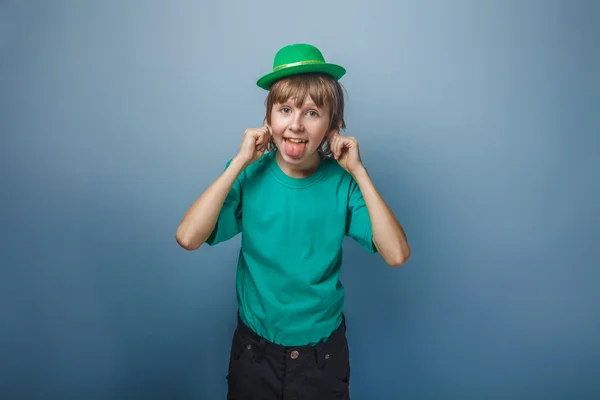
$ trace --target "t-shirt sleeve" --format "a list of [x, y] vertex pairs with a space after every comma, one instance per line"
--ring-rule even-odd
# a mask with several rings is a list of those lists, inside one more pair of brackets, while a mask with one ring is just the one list
[[377, 253], [377, 249], [373, 241], [372, 227], [370, 217], [364, 199], [357, 183], [352, 179], [349, 192], [348, 210], [348, 214], [346, 230], [346, 235], [352, 238], [362, 247], [370, 253]]
[[[242, 177], [244, 173], [242, 172], [235, 181], [225, 200], [218, 217], [216, 225], [208, 239], [205, 242], [211, 246], [229, 240], [241, 232], [242, 214]], [[225, 170], [231, 162], [231, 159], [226, 165]]]

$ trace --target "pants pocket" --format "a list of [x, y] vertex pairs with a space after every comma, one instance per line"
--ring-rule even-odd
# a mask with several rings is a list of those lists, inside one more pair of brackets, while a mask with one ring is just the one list
[[344, 341], [334, 348], [329, 350], [325, 355], [325, 361], [322, 367], [319, 367], [317, 363], [305, 372], [305, 379], [310, 395], [310, 399], [349, 399], [350, 368], [349, 359], [349, 351], [347, 343], [344, 338]]
[[251, 370], [251, 364], [254, 358], [253, 352], [254, 350], [252, 345], [244, 340], [244, 338], [236, 330], [232, 341], [227, 378], [228, 390], [227, 399], [230, 400], [247, 398], [242, 396], [247, 388], [252, 378], [250, 374]]

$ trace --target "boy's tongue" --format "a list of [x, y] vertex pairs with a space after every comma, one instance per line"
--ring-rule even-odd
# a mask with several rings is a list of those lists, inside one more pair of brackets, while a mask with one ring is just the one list
[[304, 154], [306, 143], [296, 143], [292, 142], [289, 140], [285, 140], [285, 151], [288, 156], [295, 158], [300, 158]]

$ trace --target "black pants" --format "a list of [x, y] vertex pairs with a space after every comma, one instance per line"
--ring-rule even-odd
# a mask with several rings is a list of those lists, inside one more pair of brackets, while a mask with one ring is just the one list
[[242, 322], [238, 315], [238, 325], [233, 336], [228, 375], [228, 400], [318, 400], [341, 399], [349, 400], [349, 383], [350, 373], [348, 344], [345, 333], [345, 320], [341, 325], [324, 343], [313, 346], [285, 347], [270, 342], [260, 337]]

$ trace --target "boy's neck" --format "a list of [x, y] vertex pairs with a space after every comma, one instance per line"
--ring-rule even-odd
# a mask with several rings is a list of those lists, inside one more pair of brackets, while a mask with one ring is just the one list
[[276, 151], [275, 157], [280, 169], [287, 175], [293, 178], [305, 178], [311, 175], [317, 171], [319, 167], [321, 162], [321, 158], [318, 152], [315, 152], [312, 157], [306, 160], [300, 164], [291, 164], [286, 162], [283, 158], [280, 151]]

